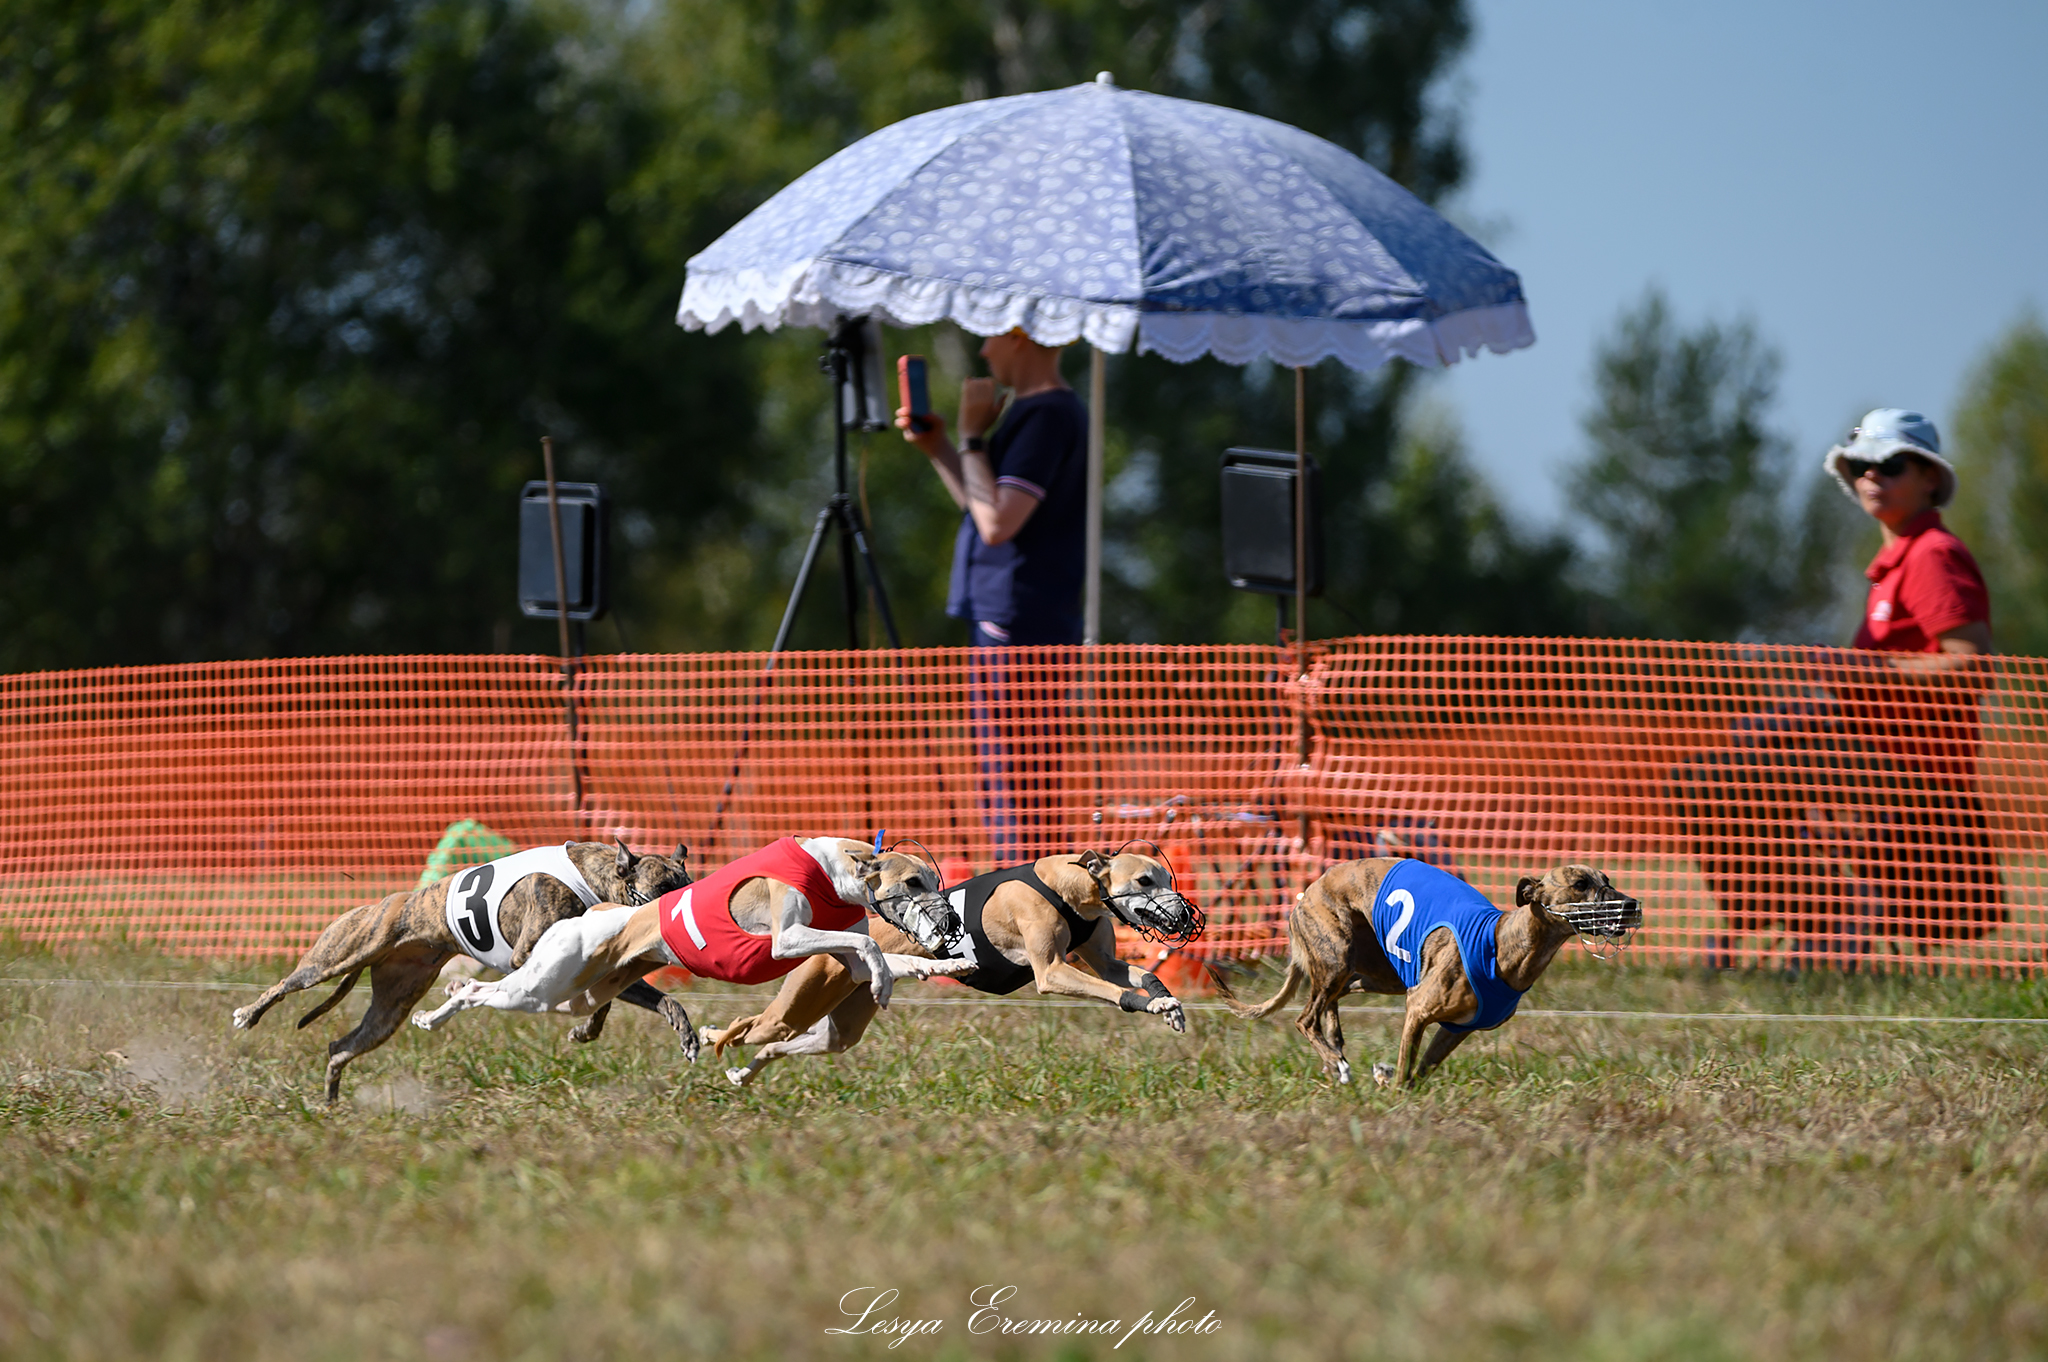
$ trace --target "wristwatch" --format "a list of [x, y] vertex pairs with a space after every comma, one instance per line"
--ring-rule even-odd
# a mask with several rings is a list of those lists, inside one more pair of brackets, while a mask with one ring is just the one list
[[987, 448], [987, 442], [984, 436], [978, 435], [965, 436], [963, 443], [963, 450], [970, 452], [985, 452]]

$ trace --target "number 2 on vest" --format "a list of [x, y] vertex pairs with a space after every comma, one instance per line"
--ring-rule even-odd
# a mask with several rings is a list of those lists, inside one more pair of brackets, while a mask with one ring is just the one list
[[495, 876], [495, 867], [486, 863], [470, 871], [458, 885], [457, 892], [468, 896], [462, 907], [470, 914], [468, 922], [461, 924], [463, 933], [474, 950], [487, 952], [493, 949], [495, 942], [489, 919], [487, 893]]
[[1417, 906], [1409, 890], [1399, 889], [1388, 896], [1388, 904], [1399, 906], [1401, 911], [1386, 939], [1386, 950], [1406, 963], [1413, 963], [1411, 952], [1397, 943], [1412, 921]]

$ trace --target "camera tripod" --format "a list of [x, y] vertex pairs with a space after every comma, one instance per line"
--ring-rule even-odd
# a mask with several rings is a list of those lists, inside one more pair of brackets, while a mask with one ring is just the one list
[[819, 512], [771, 651], [783, 652], [828, 529], [838, 529], [844, 612], [850, 648], [859, 648], [856, 557], [866, 577], [891, 648], [902, 647], [885, 590], [857, 505], [847, 489], [847, 433], [850, 428], [870, 430], [888, 429], [880, 380], [879, 329], [863, 318], [844, 318], [833, 328], [819, 363], [833, 383], [836, 490]]

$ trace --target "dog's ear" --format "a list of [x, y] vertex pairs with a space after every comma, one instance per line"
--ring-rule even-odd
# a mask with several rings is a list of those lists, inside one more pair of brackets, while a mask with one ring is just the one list
[[883, 873], [882, 858], [866, 842], [859, 842], [855, 839], [843, 839], [853, 845], [844, 846], [843, 850], [857, 875], [874, 891], [881, 887]]
[[686, 860], [688, 849], [686, 844], [679, 842], [671, 859], [680, 867]]
[[1092, 876], [1099, 877], [1107, 872], [1111, 862], [1099, 852], [1091, 848], [1080, 851], [1076, 858], [1079, 865]]
[[1529, 876], [1523, 876], [1519, 880], [1517, 885], [1515, 899], [1517, 906], [1526, 906], [1535, 902], [1535, 896], [1534, 892], [1541, 882], [1537, 877]]
[[614, 835], [617, 848], [616, 871], [622, 879], [630, 876], [637, 859], [634, 854], [621, 839]]

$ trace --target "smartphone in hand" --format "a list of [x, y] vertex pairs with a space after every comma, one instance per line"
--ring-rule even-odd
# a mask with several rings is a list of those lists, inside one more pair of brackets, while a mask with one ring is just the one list
[[931, 415], [926, 359], [917, 355], [904, 355], [899, 357], [899, 393], [902, 405], [909, 413], [911, 431], [921, 433], [931, 428], [931, 423], [925, 419]]

